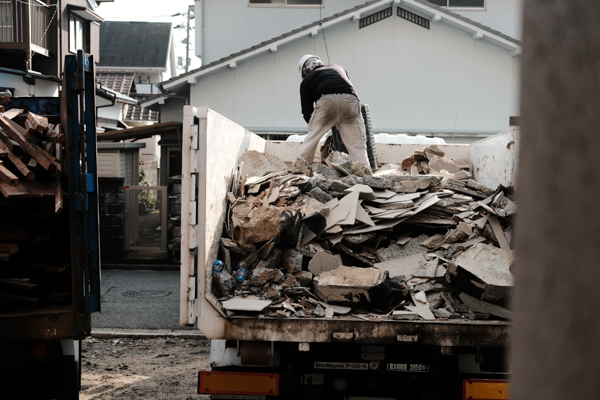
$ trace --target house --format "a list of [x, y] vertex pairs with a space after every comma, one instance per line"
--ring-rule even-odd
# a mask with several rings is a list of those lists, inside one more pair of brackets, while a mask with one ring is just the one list
[[[34, 97], [58, 97], [61, 83], [65, 56], [69, 54], [76, 54], [79, 49], [93, 56], [94, 62], [99, 61], [99, 37], [100, 23], [104, 21], [97, 13], [98, 4], [112, 0], [71, 0], [67, 1], [49, 0], [44, 2], [32, 0], [1, 0], [0, 5], [0, 88], [10, 90], [12, 96], [17, 98]], [[100, 90], [96, 99], [97, 104], [108, 104], [114, 101], [114, 96]]]
[[423, 0], [373, 0], [303, 26], [227, 56], [160, 84], [164, 94], [142, 104], [146, 107], [161, 106], [161, 111], [180, 108], [180, 104], [171, 105], [170, 93], [189, 94], [190, 105], [208, 106], [252, 131], [265, 134], [286, 134], [307, 132], [306, 124], [300, 113], [298, 61], [303, 54], [319, 54], [324, 61], [339, 64], [345, 67], [363, 103], [369, 104], [375, 132], [435, 134], [451, 141], [469, 142], [488, 135], [504, 131], [509, 127], [509, 117], [518, 114], [518, 100], [521, 41], [452, 11]]
[[0, 67], [21, 71], [51, 76], [59, 76], [63, 70], [65, 54], [76, 54], [78, 49], [83, 49], [87, 53], [92, 55], [97, 63], [99, 53], [99, 37], [100, 23], [104, 20], [98, 15], [96, 10], [99, 4], [110, 0], [70, 0], [66, 1], [52, 0], [45, 1], [27, 0], [1, 0], [0, 5]]
[[[321, 19], [330, 17], [350, 8], [364, 4], [365, 0], [195, 0], [196, 25], [196, 55], [202, 59], [202, 64], [208, 64], [227, 56]], [[521, 13], [523, 0], [428, 0], [433, 4], [437, 5], [517, 39], [521, 40]], [[401, 0], [395, 2], [401, 5]]]
[[120, 21], [105, 21], [100, 28], [100, 52], [101, 58], [97, 68], [97, 72], [112, 71], [133, 73], [136, 86], [136, 93], [160, 93], [156, 87], [159, 82], [170, 79], [176, 68], [172, 38], [172, 23], [164, 23]]
[[[157, 84], [163, 80], [169, 79], [175, 70], [172, 23], [105, 21], [100, 28], [100, 61], [97, 67], [97, 79], [104, 86], [125, 96], [118, 98], [119, 110], [100, 109], [98, 113], [99, 121], [106, 128], [118, 128], [137, 127], [154, 124], [160, 121], [159, 112], [139, 107], [138, 102], [152, 96], [158, 92]], [[139, 170], [143, 172], [146, 182], [153, 186], [159, 185], [160, 150], [158, 145], [159, 137], [157, 135], [140, 140], [145, 146], [139, 155]], [[111, 111], [117, 112], [110, 115]]]

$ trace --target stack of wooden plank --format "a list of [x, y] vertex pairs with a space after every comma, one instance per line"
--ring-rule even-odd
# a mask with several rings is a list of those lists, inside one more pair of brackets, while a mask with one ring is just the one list
[[16, 197], [55, 197], [55, 212], [60, 213], [63, 207], [62, 178], [62, 156], [66, 139], [65, 135], [61, 131], [60, 123], [55, 125], [48, 122], [48, 118], [42, 117], [30, 112], [26, 112], [26, 118], [20, 117], [22, 125], [15, 121], [24, 111], [19, 109], [12, 109], [0, 114], [0, 166], [0, 192], [5, 198]]
[[[59, 124], [49, 123], [49, 118], [19, 109], [0, 110], [0, 308], [6, 304], [67, 303], [71, 301], [71, 290], [68, 213], [64, 213], [62, 161], [66, 139]], [[59, 116], [52, 116], [50, 120], [58, 123]]]

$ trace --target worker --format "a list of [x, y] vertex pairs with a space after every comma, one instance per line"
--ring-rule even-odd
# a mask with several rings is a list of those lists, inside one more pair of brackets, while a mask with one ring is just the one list
[[294, 170], [310, 175], [315, 152], [320, 140], [333, 126], [337, 125], [343, 142], [347, 149], [353, 165], [358, 166], [357, 171], [364, 165], [363, 170], [365, 174], [371, 174], [367, 152], [365, 126], [358, 97], [346, 71], [340, 66], [335, 64], [325, 65], [318, 56], [306, 55], [300, 59], [299, 69], [303, 79], [300, 88], [302, 113], [308, 125], [308, 134], [303, 142], [293, 163]]

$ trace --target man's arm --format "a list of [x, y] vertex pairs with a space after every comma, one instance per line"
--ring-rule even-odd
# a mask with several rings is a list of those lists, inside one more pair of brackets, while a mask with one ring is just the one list
[[307, 87], [303, 83], [300, 87], [301, 104], [303, 117], [308, 124], [314, 110], [313, 100], [309, 96]]

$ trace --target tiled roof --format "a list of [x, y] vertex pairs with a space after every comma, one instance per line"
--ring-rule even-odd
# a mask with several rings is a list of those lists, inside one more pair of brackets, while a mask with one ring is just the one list
[[115, 71], [96, 71], [96, 77], [98, 82], [100, 82], [103, 86], [123, 94], [128, 95], [132, 94], [132, 88], [135, 88], [134, 81], [134, 74]]
[[117, 91], [104, 86], [100, 85], [103, 90], [115, 96], [117, 102], [131, 104], [138, 104], [137, 100], [131, 97]]
[[172, 25], [171, 23], [138, 22], [106, 21], [100, 25], [100, 59], [99, 66], [120, 67], [166, 68], [170, 45]]
[[[126, 120], [142, 121], [146, 121], [159, 122], [159, 112], [151, 110], [147, 108], [143, 108], [138, 105], [131, 105], [125, 104], [123, 107], [123, 119]], [[134, 96], [139, 103], [141, 103], [148, 98], [156, 96], [153, 94], [136, 94]]]

